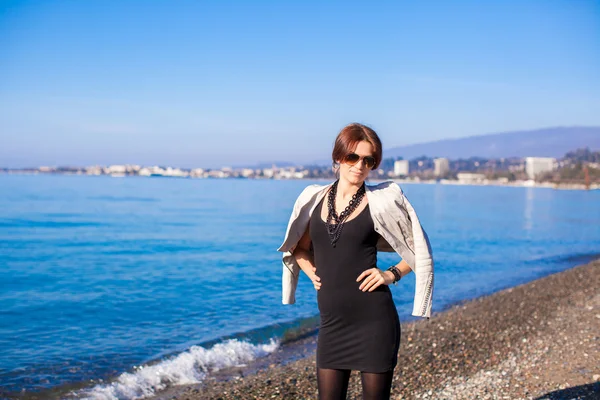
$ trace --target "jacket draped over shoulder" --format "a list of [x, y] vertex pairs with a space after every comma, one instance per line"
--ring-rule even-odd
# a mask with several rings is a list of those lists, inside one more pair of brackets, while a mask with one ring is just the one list
[[[378, 251], [389, 252], [395, 252], [406, 261], [415, 274], [416, 283], [412, 315], [430, 319], [432, 303], [434, 270], [434, 265], [430, 243], [426, 233], [420, 224], [417, 214], [399, 186], [390, 180], [376, 185], [366, 185], [366, 194], [369, 204], [369, 208], [375, 229], [380, 236], [377, 246]], [[282, 295], [283, 304], [295, 304], [295, 294], [301, 269], [293, 255], [295, 249], [300, 239], [306, 230], [313, 212], [332, 184], [324, 185], [315, 184], [307, 186], [298, 197], [294, 205], [286, 231], [284, 240], [278, 251], [283, 252]]]

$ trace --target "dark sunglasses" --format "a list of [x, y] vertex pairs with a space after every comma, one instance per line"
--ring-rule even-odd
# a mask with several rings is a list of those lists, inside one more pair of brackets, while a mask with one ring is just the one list
[[354, 165], [358, 163], [362, 158], [363, 162], [363, 163], [367, 168], [372, 169], [375, 165], [376, 161], [374, 157], [372, 156], [366, 156], [362, 157], [357, 154], [353, 153], [348, 153], [344, 158], [344, 162], [350, 165]]

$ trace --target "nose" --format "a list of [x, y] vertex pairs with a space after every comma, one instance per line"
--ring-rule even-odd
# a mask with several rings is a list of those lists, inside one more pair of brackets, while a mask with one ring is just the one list
[[355, 168], [357, 171], [363, 173], [366, 168], [366, 167], [363, 160], [360, 160], [356, 165], [355, 163]]

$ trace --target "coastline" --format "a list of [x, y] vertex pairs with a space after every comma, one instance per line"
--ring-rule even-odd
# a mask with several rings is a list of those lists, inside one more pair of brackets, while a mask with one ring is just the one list
[[502, 182], [498, 181], [476, 182], [463, 182], [456, 180], [440, 180], [439, 182], [435, 180], [424, 180], [420, 181], [410, 180], [405, 180], [394, 178], [393, 180], [398, 183], [407, 184], [437, 184], [463, 186], [485, 186], [506, 187], [529, 188], [543, 188], [559, 190], [581, 190], [585, 191], [600, 190], [600, 184], [596, 183], [590, 184], [589, 189], [585, 184], [565, 183], [540, 182], [530, 181], [518, 181]]
[[[433, 314], [431, 319], [402, 323], [401, 345], [392, 390], [392, 399], [430, 398], [435, 399], [519, 399], [600, 398], [600, 295], [600, 259], [486, 296], [456, 304], [441, 312]], [[173, 387], [151, 398], [156, 400], [177, 399], [181, 400], [218, 399], [313, 399], [317, 397], [314, 351], [317, 337], [309, 335], [292, 344], [298, 357], [287, 364], [278, 351], [246, 369], [231, 369], [212, 376], [200, 384]], [[348, 399], [361, 399], [360, 373], [353, 370], [348, 391]]]
[[[587, 188], [585, 184], [575, 183], [558, 183], [546, 182], [524, 181], [514, 181], [504, 182], [492, 180], [483, 182], [466, 182], [455, 180], [441, 179], [443, 180], [425, 180], [405, 179], [393, 177], [387, 178], [370, 178], [369, 182], [376, 182], [393, 181], [400, 184], [424, 184], [431, 185], [436, 184], [462, 186], [483, 186], [506, 187], [529, 188], [542, 188], [558, 190], [591, 191], [600, 190], [600, 183], [591, 183]], [[154, 176], [133, 175], [119, 174], [108, 174], [104, 175], [75, 173], [61, 173], [31, 172], [6, 172], [0, 170], [0, 174], [11, 175], [43, 175], [66, 176], [94, 176], [92, 177], [104, 176], [114, 178], [128, 178], [132, 177], [145, 178], [164, 178], [187, 179], [233, 179], [256, 180], [274, 180], [285, 181], [294, 180], [317, 181], [332, 181], [328, 178], [250, 178], [228, 177], [213, 177], [201, 178], [185, 176], [158, 175]]]

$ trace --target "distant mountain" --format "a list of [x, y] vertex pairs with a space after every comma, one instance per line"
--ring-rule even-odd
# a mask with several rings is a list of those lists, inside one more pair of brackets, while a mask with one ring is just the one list
[[409, 160], [423, 155], [431, 157], [446, 157], [452, 159], [475, 157], [492, 158], [525, 157], [530, 156], [562, 158], [568, 151], [588, 147], [592, 150], [600, 150], [600, 127], [557, 127], [528, 131], [519, 131], [491, 134], [454, 139], [449, 139], [419, 144], [397, 147], [384, 150], [384, 157], [402, 157]]

